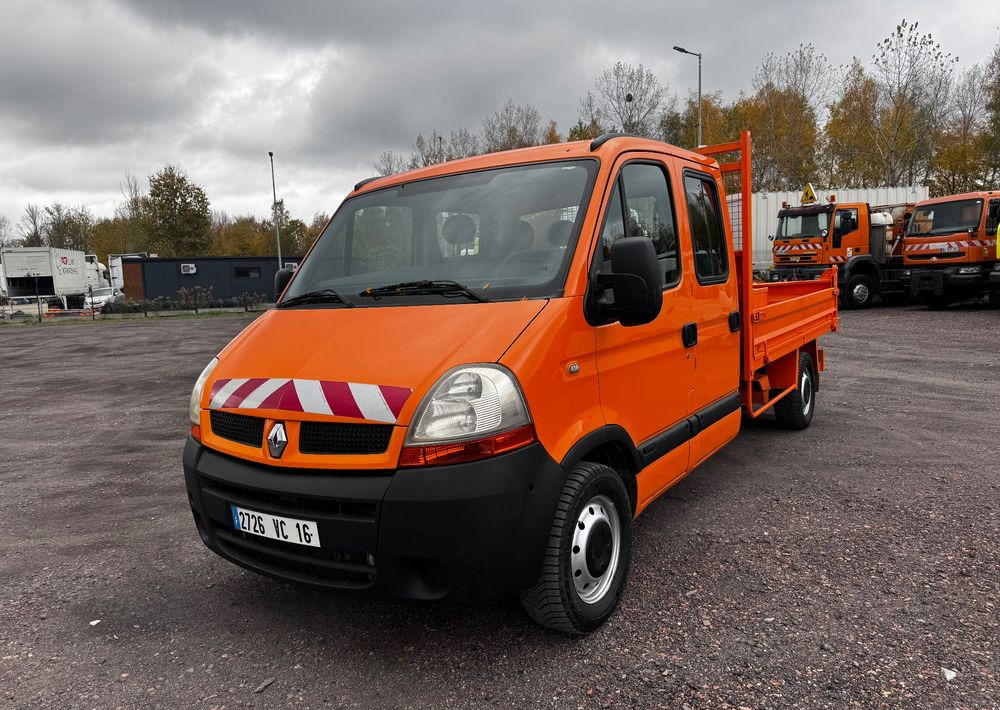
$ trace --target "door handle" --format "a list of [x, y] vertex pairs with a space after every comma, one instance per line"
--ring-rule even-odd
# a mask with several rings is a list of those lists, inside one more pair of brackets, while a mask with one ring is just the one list
[[697, 323], [692, 322], [685, 324], [682, 328], [682, 341], [685, 348], [689, 348], [698, 343], [698, 334]]
[[734, 311], [729, 314], [728, 321], [730, 332], [736, 332], [740, 331], [741, 327], [741, 316], [739, 311]]

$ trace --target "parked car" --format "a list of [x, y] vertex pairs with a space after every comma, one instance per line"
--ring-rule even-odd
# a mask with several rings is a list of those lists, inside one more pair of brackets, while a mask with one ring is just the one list
[[95, 289], [85, 298], [85, 307], [99, 309], [109, 302], [115, 302], [124, 300], [124, 294], [118, 287], [104, 287]]

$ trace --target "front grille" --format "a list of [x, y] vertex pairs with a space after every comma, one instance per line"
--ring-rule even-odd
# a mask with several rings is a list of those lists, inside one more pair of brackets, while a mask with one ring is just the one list
[[[378, 501], [357, 501], [278, 493], [228, 483], [199, 475], [199, 486], [208, 510], [211, 535], [227, 555], [250, 566], [278, 576], [330, 587], [360, 589], [371, 585], [376, 571], [374, 558], [378, 513]], [[287, 517], [311, 520], [318, 524], [322, 548], [314, 548], [272, 540], [233, 529], [230, 523], [230, 505]]]
[[386, 452], [394, 427], [390, 424], [360, 424], [317, 422], [301, 422], [299, 438], [299, 451], [305, 454], [347, 455], [352, 454], [379, 454]]
[[289, 495], [228, 484], [212, 479], [202, 478], [202, 487], [206, 492], [215, 493], [220, 497], [243, 506], [275, 514], [314, 519], [334, 517], [367, 520], [374, 520], [377, 514], [378, 502], [343, 500]]
[[259, 448], [262, 444], [265, 422], [263, 418], [215, 410], [210, 410], [210, 420], [212, 432], [219, 437], [242, 444]]

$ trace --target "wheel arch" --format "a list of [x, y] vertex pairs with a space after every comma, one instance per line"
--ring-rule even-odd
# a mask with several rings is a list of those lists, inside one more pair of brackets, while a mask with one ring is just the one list
[[878, 265], [870, 255], [865, 254], [853, 257], [846, 263], [844, 271], [844, 279], [845, 283], [852, 275], [858, 274], [870, 277], [873, 281], [873, 286], [877, 294], [879, 290], [880, 276], [880, 270]]
[[578, 463], [585, 461], [604, 464], [616, 471], [622, 478], [630, 499], [633, 515], [636, 509], [638, 496], [636, 476], [642, 468], [641, 457], [626, 429], [618, 425], [606, 425], [585, 435], [572, 446], [563, 458], [560, 464], [564, 470], [569, 471]]

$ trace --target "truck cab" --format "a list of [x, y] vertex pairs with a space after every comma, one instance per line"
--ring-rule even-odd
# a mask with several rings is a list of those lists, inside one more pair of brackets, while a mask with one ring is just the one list
[[985, 191], [940, 197], [918, 202], [909, 221], [904, 242], [904, 259], [911, 272], [911, 296], [922, 301], [932, 308], [942, 308], [957, 300], [989, 294], [992, 301], [998, 300], [994, 293], [1000, 284], [990, 276], [997, 261], [997, 229], [1000, 222], [1000, 191]]
[[422, 600], [473, 600], [519, 595], [527, 614], [545, 626], [571, 633], [592, 631], [609, 618], [619, 603], [631, 562], [632, 519], [736, 436], [743, 420], [774, 413], [775, 423], [792, 430], [807, 428], [814, 415], [824, 358], [817, 339], [837, 329], [836, 270], [809, 282], [756, 283], [752, 276], [750, 136], [745, 132], [738, 141], [693, 152], [648, 139], [612, 134], [597, 139], [479, 156], [362, 182], [346, 199], [295, 272], [279, 271], [275, 285], [281, 299], [209, 362], [190, 393], [190, 433], [183, 455], [184, 475], [195, 526], [204, 543], [223, 558], [261, 574], [359, 595]]
[[842, 287], [842, 304], [849, 308], [865, 308], [872, 304], [876, 296], [902, 292], [902, 271], [900, 258], [894, 255], [892, 227], [893, 215], [872, 209], [868, 203], [837, 203], [833, 195], [828, 202], [808, 204], [797, 207], [783, 207], [778, 214], [779, 221], [773, 244], [774, 272], [778, 280], [815, 278], [832, 265], [839, 268]]

